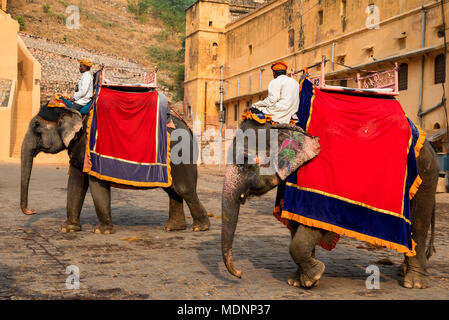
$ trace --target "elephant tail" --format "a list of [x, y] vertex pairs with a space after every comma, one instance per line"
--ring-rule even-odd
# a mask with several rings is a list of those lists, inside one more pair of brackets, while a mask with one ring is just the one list
[[432, 213], [431, 222], [431, 235], [430, 239], [426, 252], [426, 257], [428, 261], [430, 258], [436, 251], [434, 244], [435, 226], [435, 204], [434, 204]]

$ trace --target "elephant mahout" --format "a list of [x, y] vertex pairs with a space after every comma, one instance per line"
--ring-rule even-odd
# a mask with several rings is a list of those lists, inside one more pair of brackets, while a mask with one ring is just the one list
[[[319, 142], [297, 127], [296, 131], [298, 147], [296, 157], [304, 156], [302, 161], [289, 162], [293, 165], [286, 174], [280, 174], [281, 170], [264, 175], [260, 173], [261, 167], [260, 163], [249, 163], [250, 146], [246, 144], [241, 152], [245, 157], [245, 163], [236, 163], [236, 156], [226, 167], [222, 198], [222, 227], [221, 236], [223, 261], [228, 271], [233, 275], [240, 278], [243, 273], [234, 266], [232, 254], [232, 245], [241, 205], [245, 203], [248, 197], [261, 195], [278, 186], [286, 177], [308, 161], [312, 163], [320, 151]], [[436, 154], [429, 142], [425, 140], [417, 161], [417, 169], [422, 181], [421, 185], [410, 203], [412, 238], [416, 244], [416, 256], [406, 256], [403, 265], [403, 285], [408, 288], [424, 288], [428, 286], [426, 267], [427, 261], [433, 250], [435, 215], [435, 194], [438, 177], [439, 166]], [[300, 286], [308, 288], [315, 286], [325, 271], [325, 265], [315, 257], [315, 247], [319, 242], [333, 234], [333, 232], [314, 227], [310, 227], [288, 219], [291, 236], [291, 242], [289, 248], [291, 256], [297, 267], [297, 272], [288, 278], [288, 283], [293, 286]], [[280, 127], [267, 122], [262, 124], [248, 119], [241, 122], [240, 129], [243, 133], [250, 130], [272, 131]], [[289, 139], [290, 129], [279, 129], [279, 145], [285, 144], [284, 140]], [[431, 226], [431, 238], [426, 252], [426, 242], [428, 231]], [[233, 147], [236, 151], [236, 138], [234, 138]]]
[[[83, 172], [83, 166], [87, 142], [86, 131], [87, 118], [83, 121], [81, 115], [78, 111], [67, 108], [47, 108], [43, 106], [40, 113], [31, 120], [22, 144], [21, 157], [21, 191], [20, 204], [22, 212], [27, 215], [34, 214], [34, 210], [28, 209], [28, 193], [30, 177], [32, 169], [34, 157], [40, 152], [55, 154], [67, 149], [70, 161], [67, 195], [67, 219], [61, 227], [62, 232], [81, 231], [80, 214], [88, 187], [93, 199], [99, 223], [94, 229], [95, 233], [107, 234], [114, 232], [111, 214], [111, 200], [110, 193], [111, 183], [87, 174]], [[192, 231], [205, 231], [211, 226], [205, 209], [199, 199], [196, 190], [198, 176], [196, 163], [192, 157], [191, 162], [178, 164], [170, 163], [172, 180], [171, 186], [163, 188], [169, 197], [169, 219], [164, 225], [165, 231], [182, 230], [187, 228], [183, 206], [183, 201], [186, 201], [191, 213], [193, 220], [191, 227]], [[190, 155], [193, 155], [194, 137], [188, 125], [182, 120], [176, 117], [171, 117], [175, 127], [186, 131], [191, 138], [189, 142]], [[41, 115], [44, 110], [53, 121], [44, 120]], [[178, 143], [187, 143], [182, 141], [170, 141], [171, 148]], [[168, 133], [176, 129], [167, 127]], [[145, 187], [137, 189], [151, 189], [155, 187]]]

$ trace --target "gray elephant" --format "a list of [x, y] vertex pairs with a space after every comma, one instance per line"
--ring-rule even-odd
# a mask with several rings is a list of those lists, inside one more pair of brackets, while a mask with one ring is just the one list
[[[45, 111], [43, 106], [40, 113], [31, 120], [22, 144], [21, 159], [21, 195], [20, 204], [22, 212], [27, 215], [34, 214], [34, 210], [28, 209], [28, 193], [30, 177], [32, 169], [34, 157], [40, 152], [50, 153], [54, 154], [67, 149], [70, 159], [70, 172], [68, 181], [67, 202], [67, 219], [61, 227], [62, 232], [81, 231], [80, 214], [88, 187], [90, 189], [99, 223], [94, 229], [95, 233], [109, 234], [114, 231], [111, 215], [110, 183], [98, 179], [83, 172], [83, 166], [86, 142], [87, 140], [85, 127], [79, 112], [65, 108], [49, 108]], [[186, 222], [183, 207], [183, 200], [185, 200], [190, 210], [193, 220], [191, 227], [192, 231], [204, 231], [209, 229], [210, 223], [205, 209], [199, 199], [196, 191], [197, 181], [197, 166], [193, 161], [188, 164], [183, 163], [177, 164], [171, 163], [172, 185], [163, 189], [167, 192], [169, 199], [169, 215], [168, 222], [163, 225], [166, 231], [186, 229]], [[194, 142], [193, 135], [186, 123], [176, 117], [172, 117], [175, 127], [189, 131], [190, 137], [190, 154], [193, 155]], [[47, 117], [54, 121], [43, 120], [42, 113], [46, 113]], [[171, 142], [171, 149], [175, 144], [183, 142]], [[172, 132], [174, 128], [168, 128], [168, 132]]]
[[[241, 277], [241, 271], [235, 268], [232, 256], [232, 244], [238, 220], [240, 207], [248, 197], [262, 195], [275, 187], [291, 173], [302, 165], [306, 160], [314, 157], [318, 152], [313, 145], [312, 137], [303, 132], [300, 138], [296, 139], [302, 153], [310, 155], [304, 157], [302, 161], [296, 161], [293, 166], [286, 174], [280, 174], [281, 170], [269, 175], [260, 175], [260, 164], [251, 164], [247, 161], [243, 164], [230, 164], [226, 167], [222, 199], [222, 257], [228, 272], [237, 277]], [[438, 177], [439, 165], [437, 157], [430, 143], [426, 141], [417, 160], [419, 174], [423, 181], [411, 204], [412, 237], [416, 244], [416, 256], [411, 257], [406, 256], [403, 265], [403, 285], [408, 288], [424, 288], [428, 286], [426, 267], [427, 261], [433, 250], [435, 210], [435, 195]], [[325, 267], [323, 263], [314, 257], [315, 246], [325, 237], [329, 236], [329, 232], [318, 228], [312, 228], [290, 220], [291, 239], [290, 253], [298, 268], [296, 272], [287, 280], [290, 285], [309, 288], [315, 286], [324, 273]], [[254, 121], [244, 120], [239, 128], [244, 132], [251, 130], [269, 130], [274, 127], [269, 124], [258, 124]], [[432, 231], [430, 243], [426, 253], [426, 239], [430, 225]], [[243, 153], [248, 155], [246, 148]], [[234, 151], [236, 143], [234, 137]]]

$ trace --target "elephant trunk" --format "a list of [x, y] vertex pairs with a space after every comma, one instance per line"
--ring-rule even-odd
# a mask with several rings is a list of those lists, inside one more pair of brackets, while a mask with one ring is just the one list
[[34, 158], [36, 154], [37, 146], [36, 140], [33, 135], [28, 131], [22, 143], [21, 156], [21, 180], [20, 203], [21, 209], [24, 214], [29, 215], [37, 213], [33, 210], [28, 209], [28, 194], [29, 184], [33, 163]]
[[236, 269], [233, 262], [232, 253], [232, 245], [235, 232], [237, 225], [240, 206], [240, 198], [243, 193], [244, 181], [245, 181], [238, 172], [238, 168], [231, 164], [226, 170], [224, 182], [222, 205], [222, 254], [223, 260], [228, 271], [233, 275], [241, 279], [242, 272]]

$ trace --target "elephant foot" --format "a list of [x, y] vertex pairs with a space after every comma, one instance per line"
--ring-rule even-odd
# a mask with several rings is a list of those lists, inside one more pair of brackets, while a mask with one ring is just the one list
[[312, 258], [311, 262], [307, 265], [301, 267], [299, 274], [299, 283], [302, 287], [307, 288], [311, 288], [318, 285], [319, 281], [324, 273], [325, 271], [325, 265], [321, 261]]
[[409, 267], [405, 276], [404, 275], [403, 285], [405, 288], [416, 289], [424, 289], [429, 287], [428, 281], [428, 277], [426, 272], [422, 270], [418, 270], [417, 268], [411, 268]]
[[210, 227], [210, 222], [208, 219], [204, 222], [200, 222], [196, 221], [193, 222], [190, 229], [194, 232], [205, 231], [209, 229]]
[[96, 226], [93, 231], [96, 234], [110, 234], [115, 233], [115, 231], [113, 227], [113, 225], [104, 225], [100, 224]]
[[185, 221], [178, 222], [169, 220], [168, 222], [163, 225], [165, 231], [170, 232], [170, 231], [185, 230], [187, 227], [187, 225]]
[[79, 224], [73, 224], [66, 222], [61, 226], [61, 227], [60, 231], [64, 233], [72, 232], [76, 232], [81, 231], [81, 225]]
[[289, 277], [287, 281], [287, 282], [290, 286], [299, 287], [301, 286], [300, 281], [300, 273], [298, 269], [297, 271], [293, 272]]

